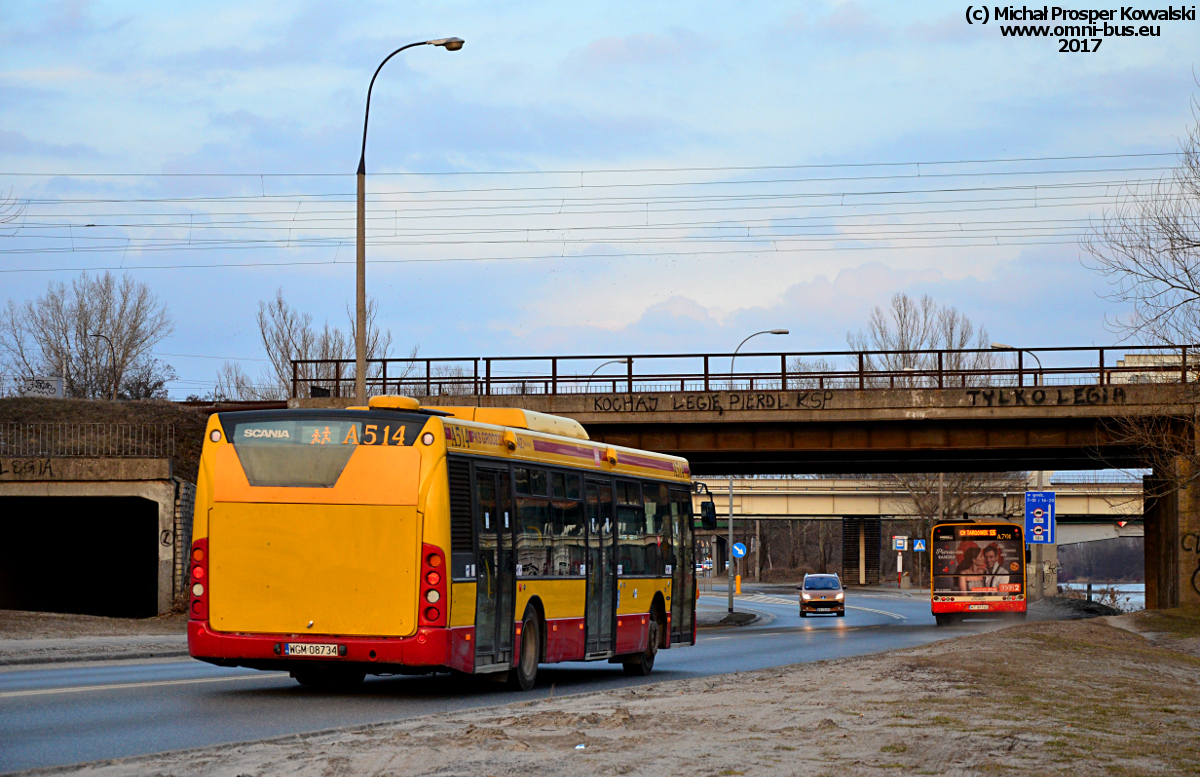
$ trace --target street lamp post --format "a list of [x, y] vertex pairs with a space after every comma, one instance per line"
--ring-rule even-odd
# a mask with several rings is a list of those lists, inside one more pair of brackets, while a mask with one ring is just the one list
[[630, 360], [629, 358], [621, 358], [618, 359], [607, 361], [597, 366], [592, 372], [586, 385], [586, 389], [590, 390], [590, 383], [598, 370], [610, 364], [629, 364]]
[[784, 329], [773, 329], [771, 330], [764, 330], [753, 334], [745, 338], [736, 349], [731, 359], [730, 378], [730, 390], [733, 390], [734, 384], [734, 366], [737, 354], [741, 347], [751, 339], [762, 334], [781, 335], [788, 335], [790, 330]]
[[118, 384], [116, 370], [116, 366], [115, 349], [110, 339], [106, 336], [100, 333], [94, 333], [89, 335], [90, 337], [101, 338], [107, 342], [110, 348], [111, 359], [110, 363], [112, 372], [113, 386], [111, 399], [116, 402]]
[[361, 155], [357, 171], [356, 265], [356, 400], [359, 405], [366, 405], [366, 295], [365, 272], [365, 152], [371, 93], [376, 78], [384, 65], [397, 54], [409, 48], [425, 45], [440, 46], [451, 52], [462, 48], [464, 41], [458, 38], [448, 38], [416, 42], [399, 48], [384, 58], [372, 77], [367, 94]]
[[[731, 614], [734, 610], [734, 565], [733, 546], [735, 537], [734, 530], [733, 499], [733, 481], [731, 476], [729, 483], [728, 540], [728, 565], [727, 570], [728, 592], [728, 610]], [[734, 369], [736, 357], [742, 346], [752, 338], [763, 334], [780, 335], [790, 334], [788, 329], [773, 329], [756, 332], [745, 338], [739, 345], [731, 358], [730, 377], [730, 390], [732, 391], [734, 387], [735, 374]]]
[[[993, 350], [1004, 350], [1023, 351], [1034, 357], [1039, 369], [1039, 373], [1035, 377], [1035, 386], [1039, 384], [1039, 379], [1045, 377], [1042, 375], [1043, 369], [1040, 360], [1036, 353], [1027, 349], [1018, 349], [1006, 344], [994, 342], [989, 345]], [[1044, 385], [1044, 380], [1041, 381]]]

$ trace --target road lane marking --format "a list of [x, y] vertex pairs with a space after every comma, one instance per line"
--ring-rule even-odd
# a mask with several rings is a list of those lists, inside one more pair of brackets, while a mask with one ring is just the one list
[[882, 610], [850, 605], [845, 605], [846, 609], [851, 609], [881, 614], [895, 619], [904, 621], [909, 620], [904, 616]]
[[0, 692], [0, 699], [6, 698], [106, 690], [116, 690], [217, 682], [227, 682], [287, 676], [282, 673], [275, 672], [244, 676], [161, 681], [152, 681], [137, 683], [119, 683], [84, 686], [80, 686]]

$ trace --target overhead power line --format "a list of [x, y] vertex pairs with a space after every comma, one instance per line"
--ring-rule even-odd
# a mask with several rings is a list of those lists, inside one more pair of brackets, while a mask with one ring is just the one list
[[[1142, 152], [1138, 153], [1083, 155], [1067, 155], [1036, 157], [1003, 157], [949, 160], [931, 160], [849, 163], [819, 163], [784, 165], [703, 166], [553, 169], [545, 170], [422, 171], [371, 172], [368, 177], [428, 176], [527, 175], [597, 174], [616, 173], [723, 172], [800, 169], [823, 169], [981, 164], [1138, 158], [1177, 156], [1179, 152]], [[247, 172], [225, 173], [201, 172], [25, 172], [0, 172], [0, 176], [27, 177], [79, 177], [210, 178], [354, 177], [355, 173], [325, 172]]]

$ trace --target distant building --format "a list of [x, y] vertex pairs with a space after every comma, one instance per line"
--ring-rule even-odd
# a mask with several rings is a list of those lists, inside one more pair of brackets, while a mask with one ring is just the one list
[[[1182, 362], [1180, 353], [1168, 353], [1127, 354], [1116, 362], [1116, 368], [1108, 371], [1107, 382], [1111, 384], [1160, 383], [1179, 382]], [[1188, 358], [1188, 382], [1200, 379], [1200, 374], [1194, 358]]]

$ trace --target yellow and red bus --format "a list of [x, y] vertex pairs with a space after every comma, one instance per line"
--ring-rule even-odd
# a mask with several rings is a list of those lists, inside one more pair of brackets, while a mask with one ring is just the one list
[[250, 411], [213, 414], [207, 427], [198, 480], [191, 556], [190, 655], [213, 664], [288, 671], [304, 686], [343, 687], [360, 683], [366, 674], [408, 674], [448, 671], [507, 680], [522, 691], [533, 686], [539, 663], [604, 660], [622, 664], [627, 673], [649, 674], [658, 649], [695, 642], [695, 590], [689, 465], [680, 458], [594, 442], [574, 420], [519, 409], [421, 406], [410, 397], [372, 397], [368, 407]]
[[1024, 618], [1027, 610], [1026, 568], [1025, 548], [1022, 527], [1007, 523], [954, 522], [937, 524], [931, 530], [931, 609], [939, 626], [952, 624], [967, 618]]

